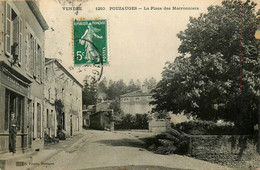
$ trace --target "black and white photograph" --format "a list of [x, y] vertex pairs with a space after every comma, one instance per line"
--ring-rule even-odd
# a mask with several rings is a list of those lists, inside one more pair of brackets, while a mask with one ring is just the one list
[[260, 4], [260, 0], [46, 0], [0, 0], [0, 170], [148, 170], [207, 169], [217, 170], [234, 169], [260, 169]]

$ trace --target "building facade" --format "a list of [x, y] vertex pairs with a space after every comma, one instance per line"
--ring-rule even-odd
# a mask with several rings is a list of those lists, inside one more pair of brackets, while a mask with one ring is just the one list
[[39, 149], [43, 147], [43, 130], [42, 126], [43, 120], [43, 109], [44, 105], [43, 96], [43, 92], [44, 88], [43, 84], [44, 54], [44, 42], [45, 38], [44, 31], [48, 29], [48, 25], [41, 14], [38, 5], [33, 1], [1, 1], [0, 4], [0, 23], [0, 89], [0, 153], [8, 152], [10, 140], [9, 139], [10, 113], [14, 112], [17, 120], [17, 131], [16, 146], [17, 150], [24, 150], [28, 148]]
[[152, 95], [147, 88], [148, 87], [143, 85], [141, 90], [139, 90], [125, 94], [120, 96], [120, 105], [121, 111], [125, 114], [147, 114], [151, 112], [153, 107], [152, 105], [149, 105], [149, 103], [152, 99]]
[[[61, 117], [61, 121], [60, 125], [66, 135], [67, 136], [71, 136], [77, 132], [82, 131], [82, 88], [83, 88], [82, 84], [77, 81], [75, 77], [70, 74], [62, 65], [57, 59], [46, 58], [45, 63], [45, 78], [44, 95], [45, 101], [44, 120], [44, 128], [46, 133], [51, 136], [57, 136], [57, 130], [58, 122], [57, 117]], [[60, 100], [64, 107], [61, 113], [56, 112], [55, 107], [55, 103]]]

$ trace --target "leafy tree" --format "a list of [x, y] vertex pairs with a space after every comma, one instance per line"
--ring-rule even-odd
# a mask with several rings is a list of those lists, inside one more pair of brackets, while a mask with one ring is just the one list
[[109, 107], [111, 109], [113, 109], [115, 114], [117, 115], [121, 113], [120, 102], [120, 101], [118, 97], [112, 102], [111, 103]]
[[108, 87], [106, 92], [108, 99], [113, 100], [117, 97], [118, 97], [123, 94], [127, 93], [127, 86], [121, 78], [119, 81], [115, 81], [109, 80]]
[[149, 90], [150, 90], [155, 88], [157, 83], [155, 78], [153, 77], [149, 79], [146, 78], [143, 83], [145, 85], [146, 85]]
[[88, 77], [86, 77], [84, 81], [84, 86], [82, 94], [83, 101], [83, 105], [89, 106], [90, 105], [95, 105], [97, 101], [97, 82], [94, 81]]
[[[207, 14], [202, 14], [197, 18], [191, 18], [186, 30], [182, 31], [177, 35], [181, 42], [178, 50], [181, 55], [177, 57], [173, 63], [168, 62], [165, 67], [162, 73], [162, 79], [153, 91], [155, 101], [150, 102], [156, 106], [154, 110], [161, 110], [172, 111], [176, 113], [184, 112], [184, 114], [203, 120], [211, 120], [215, 121], [222, 119], [229, 121], [233, 121], [242, 133], [247, 133], [252, 132], [252, 128], [257, 122], [257, 108], [260, 95], [260, 59], [258, 53], [260, 49], [255, 39], [254, 35], [257, 28], [256, 18], [258, 14], [255, 11], [256, 4], [248, 0], [245, 2], [238, 0], [226, 0], [222, 2], [222, 6], [209, 6]], [[240, 85], [240, 59], [242, 59], [242, 81]]]
[[137, 84], [139, 83], [135, 83], [133, 79], [131, 79], [128, 84], [127, 88], [127, 92], [130, 92], [135, 91], [140, 89], [140, 85]]
[[98, 91], [101, 92], [106, 92], [108, 88], [107, 86], [108, 86], [107, 80], [105, 76], [98, 84]]
[[139, 90], [141, 87], [141, 83], [139, 79], [137, 79], [137, 81], [135, 83], [138, 88], [139, 86]]

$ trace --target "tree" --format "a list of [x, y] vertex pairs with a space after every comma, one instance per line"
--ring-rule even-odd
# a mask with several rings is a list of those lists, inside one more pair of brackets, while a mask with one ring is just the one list
[[109, 80], [107, 92], [106, 92], [108, 99], [113, 100], [117, 97], [118, 97], [123, 94], [127, 93], [127, 86], [121, 78], [119, 81], [115, 81]]
[[145, 85], [146, 85], [149, 90], [150, 90], [155, 88], [157, 83], [155, 78], [153, 77], [149, 79], [146, 78], [143, 83]]
[[117, 115], [121, 113], [120, 102], [118, 98], [117, 98], [112, 102], [111, 103], [109, 107], [109, 109], [113, 109], [114, 113]]
[[64, 102], [63, 104], [62, 100], [59, 99], [59, 100], [56, 99], [54, 103], [56, 112], [57, 126], [57, 136], [60, 140], [64, 140], [66, 139], [65, 135], [62, 131], [63, 114], [64, 110]]
[[132, 92], [140, 89], [140, 86], [136, 83], [135, 83], [133, 79], [131, 79], [128, 84], [127, 91], [128, 92]]
[[104, 92], [105, 93], [106, 92], [108, 87], [106, 86], [108, 86], [107, 83], [108, 85], [107, 80], [105, 76], [98, 84], [98, 91], [100, 92]]
[[97, 101], [97, 82], [92, 80], [91, 78], [87, 77], [86, 77], [84, 81], [84, 86], [82, 94], [83, 101], [83, 105], [89, 106], [90, 105], [95, 105]]
[[[177, 57], [173, 63], [168, 62], [165, 67], [162, 73], [162, 79], [155, 88], [153, 97], [155, 100], [151, 103], [155, 105], [155, 110], [161, 110], [172, 111], [176, 113], [184, 112], [184, 114], [203, 120], [211, 120], [216, 121], [220, 119], [235, 122], [236, 126], [245, 134], [252, 132], [252, 128], [257, 122], [257, 105], [260, 95], [260, 59], [258, 55], [259, 47], [254, 37], [255, 32], [257, 28], [256, 18], [258, 14], [254, 13], [256, 4], [248, 0], [244, 2], [237, 0], [226, 0], [222, 2], [222, 6], [209, 6], [207, 14], [202, 14], [197, 18], [191, 18], [186, 30], [182, 31], [177, 35], [181, 42], [178, 50], [181, 55]], [[240, 77], [242, 82], [240, 84]], [[243, 73], [241, 78], [241, 72]]]

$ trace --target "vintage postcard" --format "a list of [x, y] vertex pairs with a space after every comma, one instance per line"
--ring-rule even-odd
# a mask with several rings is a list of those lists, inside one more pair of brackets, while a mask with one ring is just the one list
[[48, 169], [127, 170], [211, 169], [260, 169], [260, 132], [259, 128], [260, 102], [260, 2], [256, 0], [80, 0], [0, 0], [0, 170], [17, 169]]

